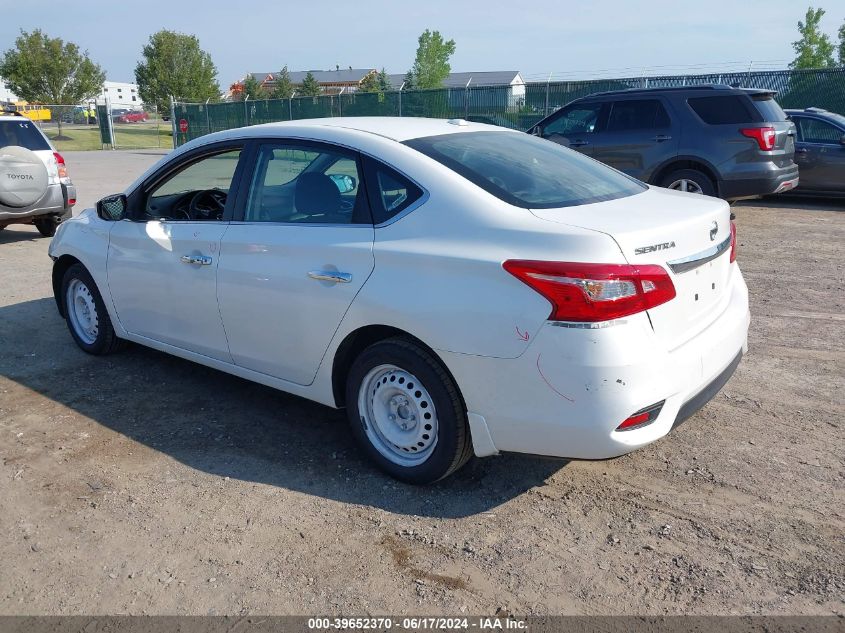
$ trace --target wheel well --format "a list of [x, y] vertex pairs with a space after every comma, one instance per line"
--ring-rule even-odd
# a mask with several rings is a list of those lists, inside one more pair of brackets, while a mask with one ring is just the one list
[[61, 285], [66, 271], [73, 265], [81, 262], [73, 256], [67, 255], [63, 255], [54, 262], [52, 273], [52, 285], [55, 299], [59, 313], [63, 317], [65, 316], [64, 303], [61, 299]]
[[367, 347], [382, 340], [399, 337], [409, 340], [422, 347], [435, 358], [439, 361], [454, 383], [454, 377], [435, 351], [416, 337], [400, 329], [384, 325], [370, 325], [358, 329], [348, 334], [338, 347], [335, 353], [332, 369], [332, 387], [336, 406], [341, 407], [345, 406], [345, 388], [347, 376], [352, 365], [359, 354]]
[[687, 159], [673, 162], [660, 169], [652, 179], [652, 184], [659, 185], [666, 176], [673, 171], [683, 169], [693, 169], [704, 173], [711, 181], [717, 192], [719, 188], [719, 180], [713, 169], [706, 164], [692, 159]]

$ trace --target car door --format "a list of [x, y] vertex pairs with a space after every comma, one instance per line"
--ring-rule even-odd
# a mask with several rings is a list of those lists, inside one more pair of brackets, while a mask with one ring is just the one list
[[845, 146], [840, 142], [845, 132], [832, 124], [815, 118], [793, 115], [791, 118], [796, 125], [798, 134], [795, 153], [795, 161], [799, 168], [799, 188], [804, 190], [839, 191], [845, 190]]
[[322, 143], [276, 140], [257, 143], [234, 220], [222, 240], [218, 276], [219, 305], [235, 364], [245, 368], [302, 385], [311, 384], [327, 348], [346, 311], [372, 271], [374, 231], [364, 184], [360, 156], [346, 149]]
[[115, 223], [111, 230], [107, 266], [109, 288], [121, 324], [130, 333], [223, 361], [232, 361], [217, 302], [216, 277], [219, 261], [221, 239], [225, 233], [234, 203], [234, 184], [243, 148], [236, 145], [218, 146], [188, 156], [155, 175], [129, 198], [129, 219]]
[[656, 168], [670, 158], [677, 155], [680, 136], [674, 128], [672, 120], [663, 101], [657, 98], [648, 99], [626, 99], [613, 102], [608, 113], [607, 122], [594, 145], [592, 157], [600, 161], [641, 180], [649, 181]]
[[575, 103], [563, 108], [535, 128], [536, 133], [541, 137], [589, 155], [593, 153], [595, 139], [601, 130], [606, 109], [605, 104], [599, 103]]

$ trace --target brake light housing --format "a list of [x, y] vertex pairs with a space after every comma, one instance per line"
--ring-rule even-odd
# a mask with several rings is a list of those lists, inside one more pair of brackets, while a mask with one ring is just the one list
[[676, 295], [675, 287], [668, 273], [659, 265], [641, 265], [558, 262], [530, 260], [508, 260], [503, 263], [504, 269], [547, 299], [553, 305], [548, 320], [575, 322], [598, 322], [616, 319], [642, 312], [672, 300]]
[[57, 170], [59, 179], [68, 179], [68, 173], [65, 161], [61, 155], [57, 152], [52, 152], [57, 165]]
[[744, 128], [740, 129], [740, 133], [744, 136], [756, 140], [758, 144], [759, 149], [765, 151], [769, 151], [773, 150], [775, 145], [776, 133], [774, 127], [766, 126], [767, 127]]
[[635, 430], [648, 425], [655, 421], [659, 415], [666, 400], [664, 400], [638, 411], [631, 415], [618, 426], [615, 430], [618, 432]]

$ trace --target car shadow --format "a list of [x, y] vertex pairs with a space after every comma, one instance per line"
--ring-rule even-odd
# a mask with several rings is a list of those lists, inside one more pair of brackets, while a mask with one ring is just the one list
[[20, 242], [26, 241], [49, 240], [49, 238], [42, 237], [38, 231], [34, 227], [30, 227], [32, 230], [23, 230], [8, 227], [0, 231], [0, 244]]
[[490, 510], [541, 484], [566, 465], [567, 461], [515, 455], [473, 460], [456, 474], [427, 488], [401, 484], [376, 470], [357, 449], [346, 421], [345, 413], [184, 360], [134, 344], [123, 352], [104, 357], [92, 357], [79, 350], [70, 337], [51, 297], [0, 307], [0, 375], [67, 407], [105, 427], [170, 456], [188, 466], [218, 476], [277, 486], [316, 496], [384, 509], [396, 513], [444, 518], [468, 516]]
[[845, 198], [829, 198], [806, 196], [801, 196], [797, 195], [786, 195], [768, 196], [761, 198], [741, 201], [734, 203], [733, 208], [752, 207], [762, 208], [793, 209], [799, 207], [803, 210], [812, 211], [835, 212], [845, 212]]

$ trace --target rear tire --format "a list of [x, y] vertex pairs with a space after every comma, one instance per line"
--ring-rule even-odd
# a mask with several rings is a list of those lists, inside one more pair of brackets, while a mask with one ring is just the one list
[[61, 299], [67, 324], [71, 334], [78, 346], [84, 351], [93, 355], [105, 355], [118, 350], [125, 346], [125, 341], [117, 337], [102, 298], [91, 275], [82, 264], [77, 263], [69, 267], [64, 276], [61, 286]]
[[34, 224], [41, 235], [45, 237], [52, 237], [54, 236], [59, 223], [58, 219], [53, 216], [48, 216], [50, 217], [39, 218], [33, 221]]
[[680, 169], [672, 172], [665, 176], [660, 182], [660, 186], [670, 189], [711, 196], [716, 196], [716, 189], [714, 183], [707, 175], [700, 171], [692, 169]]
[[346, 409], [353, 434], [364, 451], [377, 466], [392, 477], [413, 484], [428, 484], [448, 476], [466, 463], [472, 455], [472, 445], [465, 406], [456, 385], [443, 366], [433, 355], [416, 343], [402, 338], [391, 338], [374, 344], [365, 349], [353, 363], [346, 381]]

